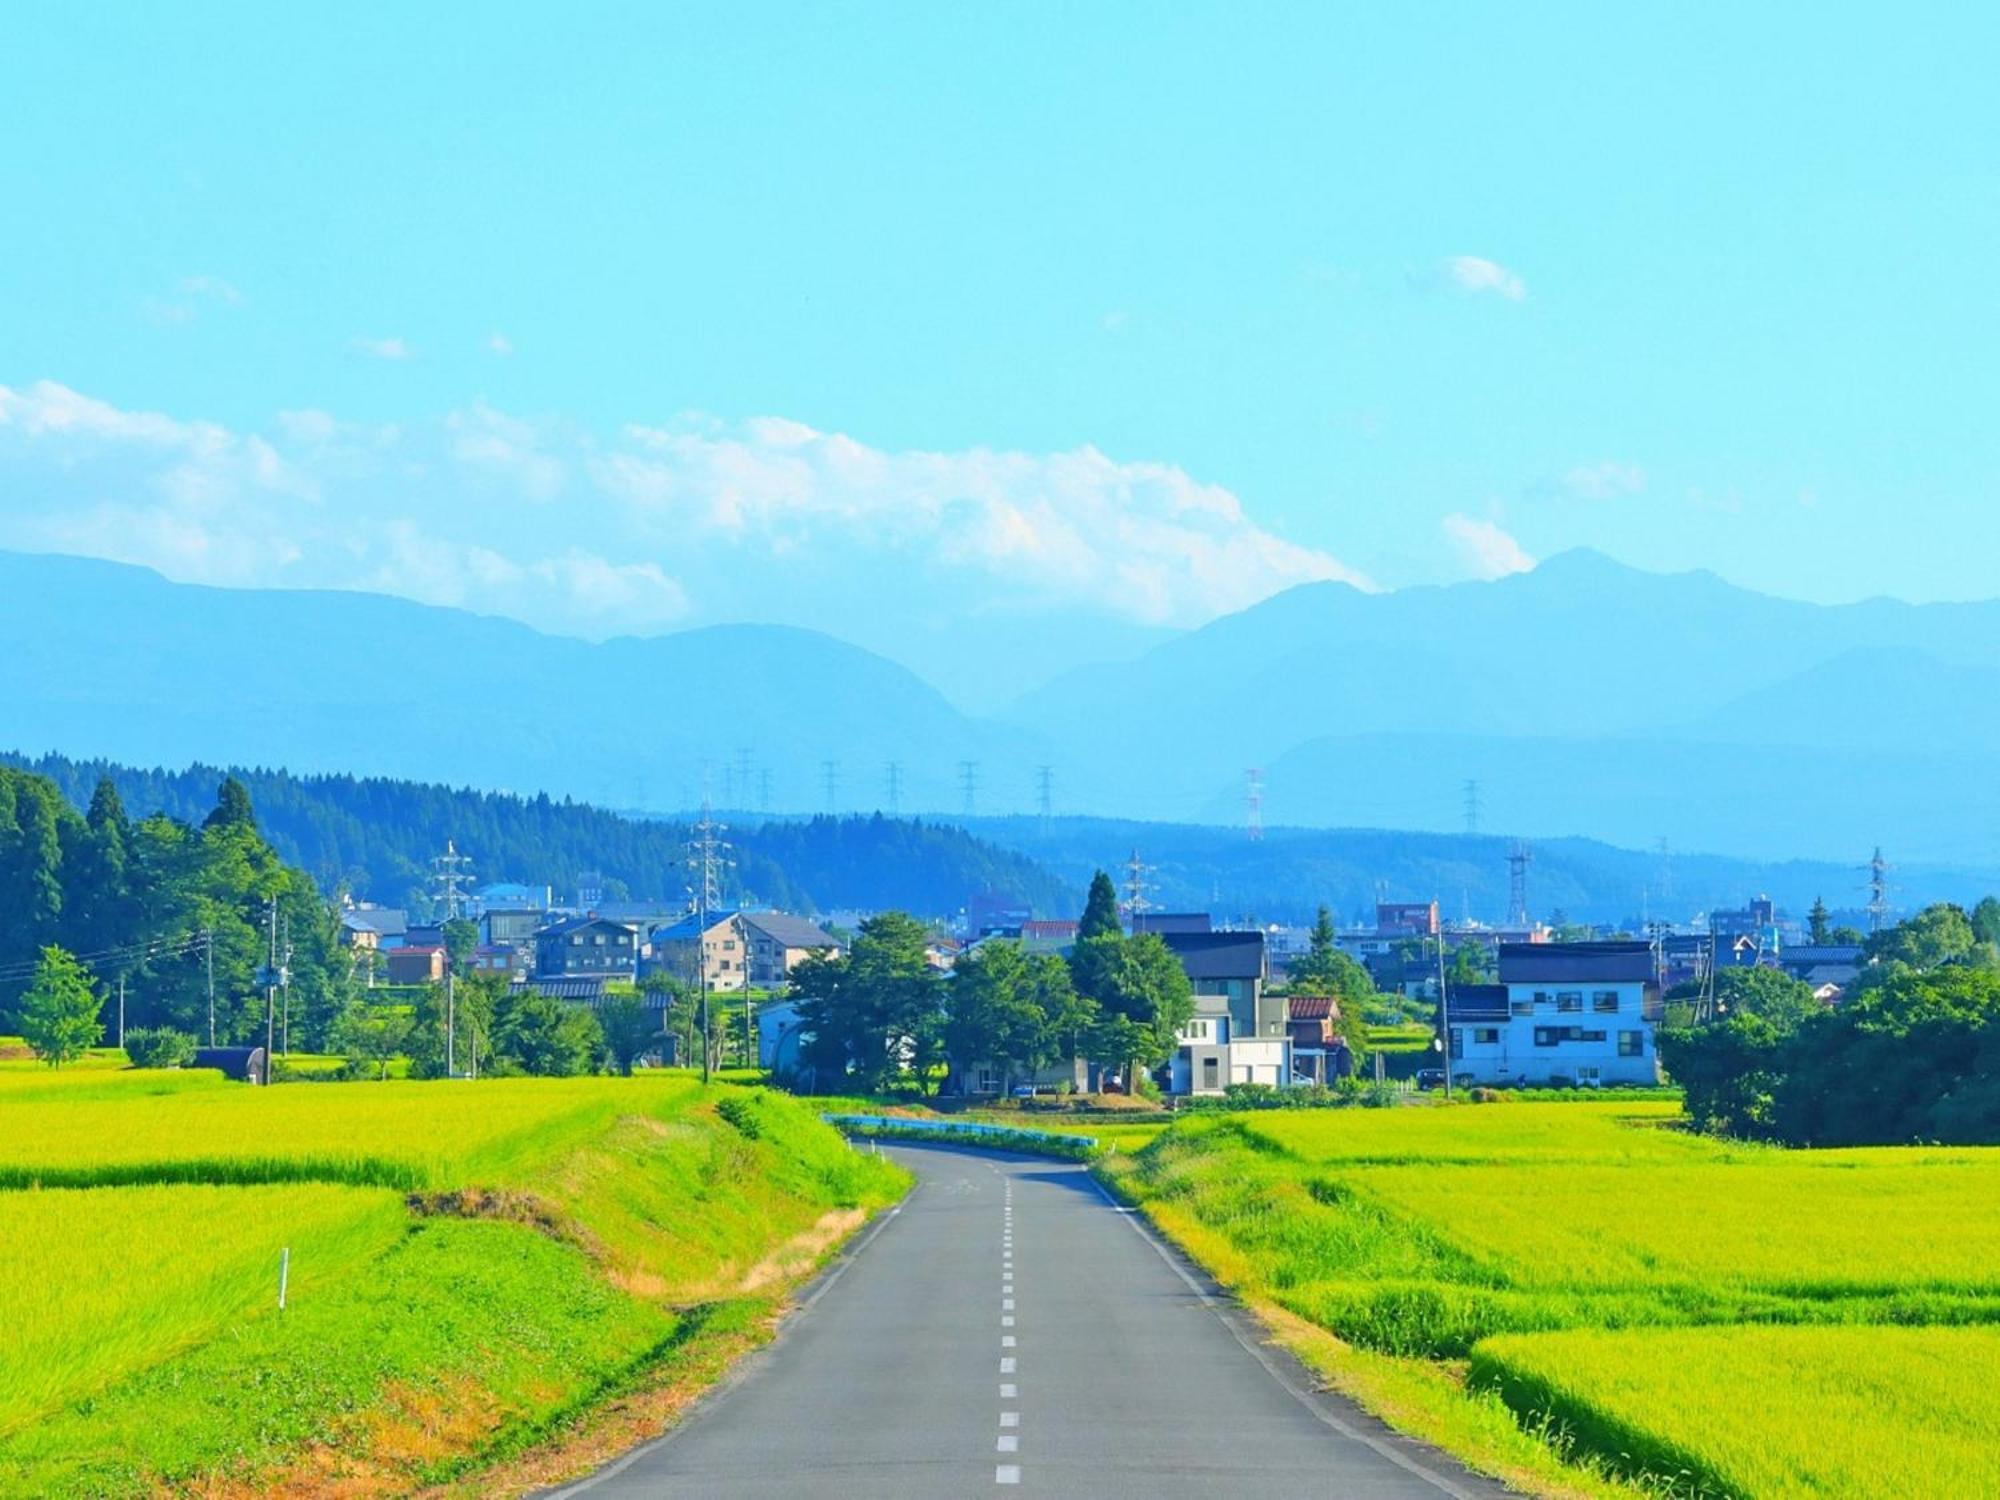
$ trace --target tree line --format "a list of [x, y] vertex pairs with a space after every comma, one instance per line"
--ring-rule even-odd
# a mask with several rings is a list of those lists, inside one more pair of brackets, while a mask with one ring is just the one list
[[927, 1090], [980, 1064], [993, 1067], [1011, 1084], [1045, 1067], [1080, 1059], [1122, 1079], [1127, 1090], [1143, 1089], [1145, 1072], [1172, 1056], [1179, 1030], [1194, 1014], [1192, 987], [1180, 962], [1156, 934], [1125, 935], [1110, 878], [1099, 870], [1091, 884], [1070, 956], [1030, 952], [1015, 940], [989, 939], [960, 956], [948, 980], [927, 958], [928, 932], [906, 912], [887, 912], [864, 923], [849, 949], [838, 957], [815, 957], [800, 964], [791, 977], [799, 1006], [800, 1068], [813, 1088], [884, 1092], [912, 1083]]
[[[72, 804], [82, 807], [108, 779], [126, 805], [193, 824], [204, 816], [216, 785], [226, 778], [239, 782], [256, 801], [270, 846], [330, 894], [344, 888], [429, 916], [431, 861], [450, 839], [473, 860], [477, 880], [552, 884], [559, 893], [572, 893], [585, 875], [601, 875], [611, 899], [675, 899], [686, 889], [688, 827], [680, 822], [631, 817], [565, 798], [513, 795], [387, 778], [338, 775], [296, 776], [282, 770], [193, 766], [183, 770], [141, 769], [109, 762], [51, 756], [0, 759], [53, 781]], [[724, 900], [754, 899], [789, 910], [812, 911], [835, 906], [953, 912], [974, 892], [990, 890], [1046, 913], [1069, 906], [1071, 890], [1032, 860], [973, 837], [956, 827], [877, 815], [764, 822], [731, 830], [733, 863], [724, 871]]]
[[1834, 1009], [1823, 1005], [1805, 983], [1770, 968], [1728, 969], [1715, 977], [1713, 1017], [1664, 1027], [1658, 1040], [1663, 1067], [1685, 1089], [1688, 1114], [1703, 1128], [1802, 1147], [1917, 1143], [2000, 1144], [2000, 902], [1987, 897], [1970, 913], [1951, 903], [1936, 904], [1865, 939], [1862, 969]]

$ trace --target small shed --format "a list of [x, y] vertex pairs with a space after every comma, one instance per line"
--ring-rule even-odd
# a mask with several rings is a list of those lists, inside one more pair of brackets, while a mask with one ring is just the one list
[[264, 1047], [203, 1047], [195, 1051], [191, 1066], [218, 1070], [231, 1079], [261, 1085], [268, 1081], [268, 1057]]

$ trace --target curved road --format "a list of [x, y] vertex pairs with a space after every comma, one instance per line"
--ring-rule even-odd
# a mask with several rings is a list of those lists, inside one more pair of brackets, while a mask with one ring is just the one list
[[920, 1181], [901, 1207], [879, 1221], [815, 1287], [779, 1335], [667, 1434], [557, 1494], [611, 1500], [639, 1497], [950, 1497], [1023, 1494], [1154, 1497], [1335, 1496], [1374, 1500], [1488, 1500], [1510, 1492], [1388, 1429], [1340, 1398], [1316, 1393], [1291, 1357], [1264, 1345], [1249, 1320], [1070, 1163], [912, 1145], [890, 1150]]

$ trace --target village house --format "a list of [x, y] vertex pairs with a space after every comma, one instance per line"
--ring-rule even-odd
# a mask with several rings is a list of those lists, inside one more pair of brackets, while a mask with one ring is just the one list
[[541, 929], [535, 934], [535, 972], [538, 977], [605, 976], [635, 979], [639, 947], [635, 928], [597, 916], [585, 915], [562, 920]]
[[748, 981], [748, 960], [743, 933], [734, 911], [711, 913], [704, 925], [698, 916], [690, 913], [671, 923], [654, 929], [648, 941], [645, 972], [664, 974], [690, 986], [700, 983], [705, 968], [707, 988], [715, 992], [742, 991]]
[[776, 912], [742, 912], [737, 915], [737, 925], [744, 948], [749, 984], [761, 988], [776, 988], [786, 984], [793, 969], [805, 959], [816, 954], [838, 958], [842, 948], [835, 937], [807, 919]]
[[415, 944], [398, 947], [384, 954], [386, 979], [390, 985], [416, 985], [442, 981], [445, 975], [446, 951], [441, 945]]
[[1452, 987], [1447, 994], [1445, 1029], [1452, 1077], [1467, 1083], [1553, 1086], [1652, 1085], [1660, 1081], [1653, 1035], [1661, 1014], [1652, 946], [1642, 940], [1575, 943], [1504, 944], [1499, 947], [1497, 984]]

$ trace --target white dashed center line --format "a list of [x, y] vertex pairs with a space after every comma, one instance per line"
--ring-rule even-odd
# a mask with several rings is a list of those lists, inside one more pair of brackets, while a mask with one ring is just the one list
[[[1000, 1321], [1003, 1329], [1010, 1330], [1016, 1326], [1016, 1299], [1014, 1294], [1012, 1178], [1005, 1180], [1002, 1231], [1002, 1312]], [[1014, 1454], [1019, 1451], [1020, 1412], [1010, 1409], [999, 1412], [999, 1426], [1002, 1430], [996, 1438], [996, 1453]], [[1018, 1485], [1021, 1481], [1021, 1466], [1016, 1463], [996, 1464], [995, 1485]], [[1018, 1400], [1018, 1385], [1010, 1381], [999, 1383], [999, 1396], [1004, 1403]], [[1016, 1357], [1004, 1354], [1000, 1362], [1000, 1374], [1009, 1376], [1016, 1372]], [[1014, 1350], [1017, 1346], [1016, 1334], [1006, 1331], [1001, 1338], [1002, 1350]]]

